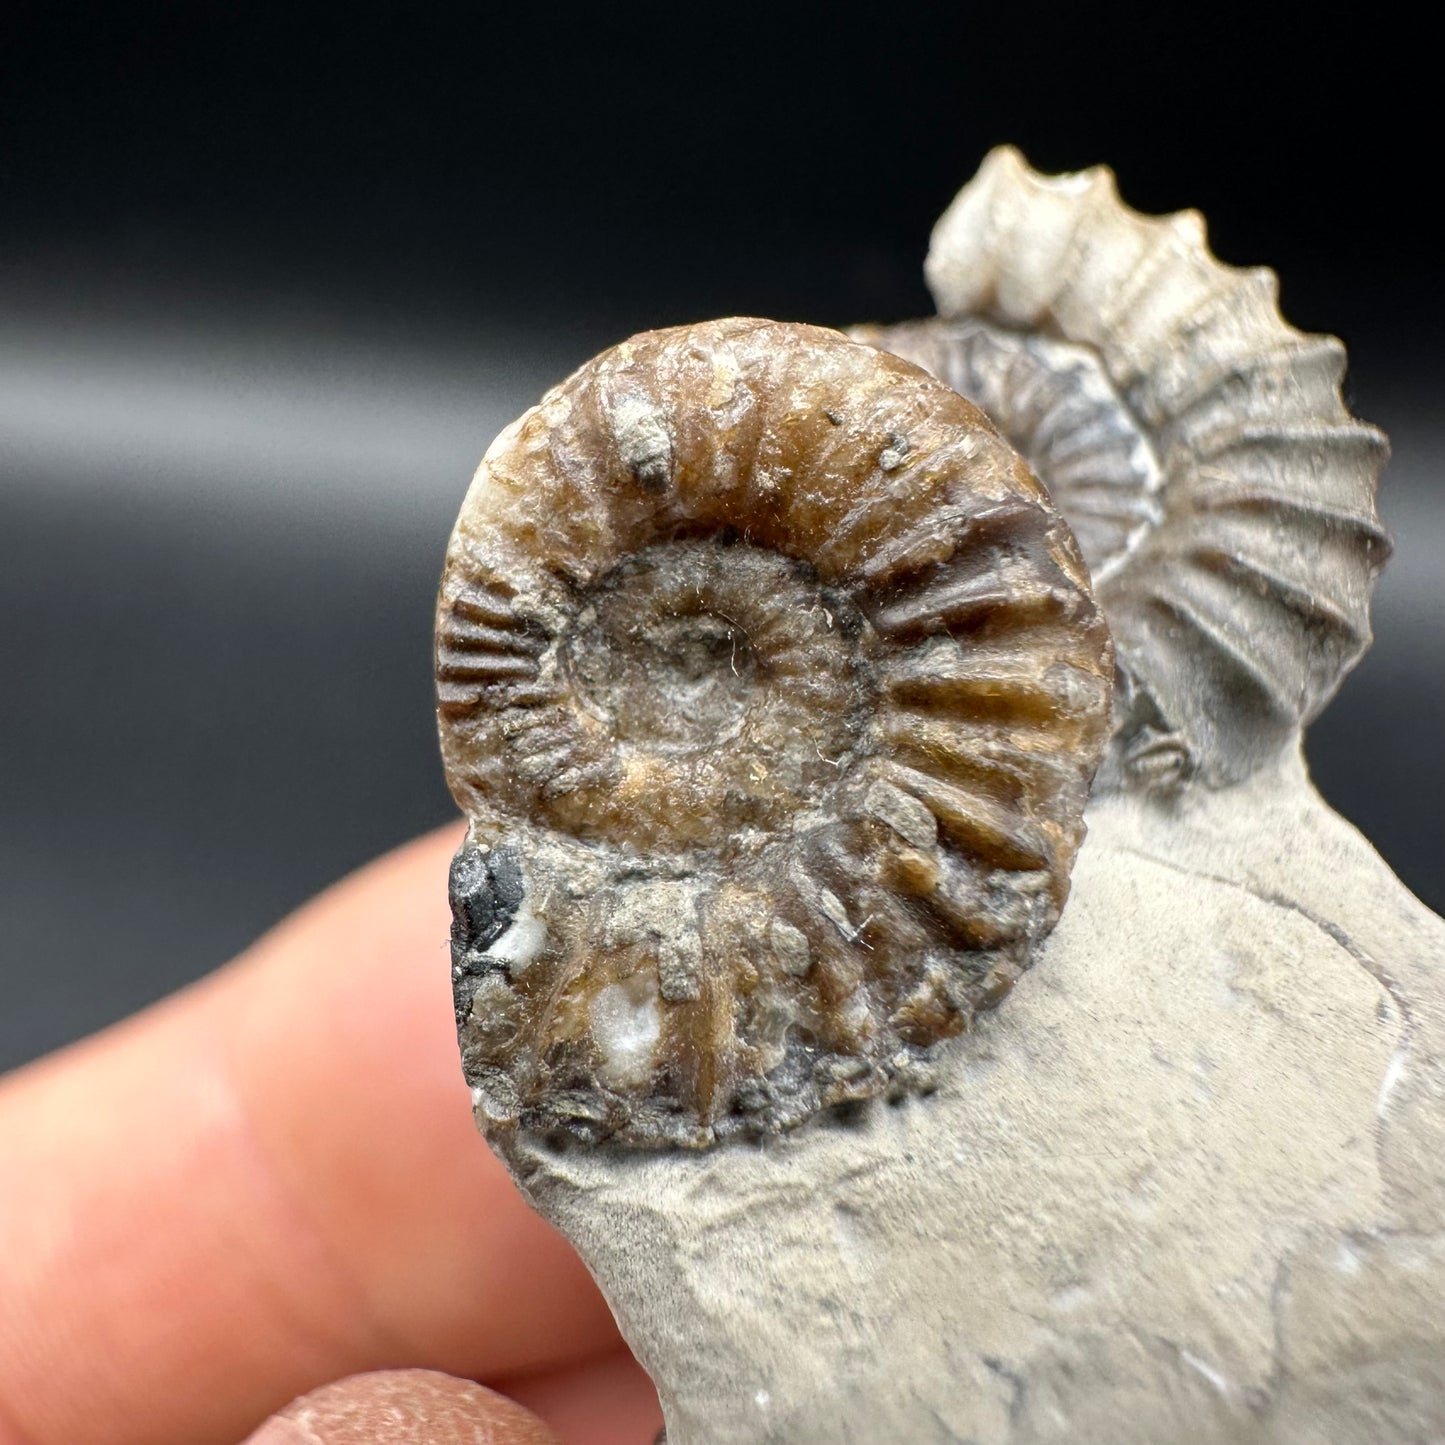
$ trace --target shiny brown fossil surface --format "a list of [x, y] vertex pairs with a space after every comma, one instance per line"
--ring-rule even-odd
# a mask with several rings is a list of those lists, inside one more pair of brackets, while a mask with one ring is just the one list
[[910, 363], [819, 328], [736, 319], [639, 335], [588, 363], [498, 437], [477, 472], [448, 550], [436, 628], [439, 716], [448, 782], [472, 825], [453, 867], [453, 972], [464, 1064], [482, 1124], [643, 1145], [696, 1144], [795, 1126], [828, 1105], [929, 1083], [929, 1050], [1005, 994], [1062, 908], [1089, 782], [1107, 736], [1112, 653], [1074, 538], [1036, 479], [972, 404]]

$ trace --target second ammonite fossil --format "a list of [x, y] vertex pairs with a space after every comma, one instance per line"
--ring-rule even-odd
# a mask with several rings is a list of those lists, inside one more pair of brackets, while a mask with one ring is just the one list
[[696, 1145], [795, 1126], [823, 1107], [928, 1083], [931, 1048], [1003, 996], [1063, 907], [1090, 780], [1107, 737], [1113, 653], [1073, 535], [1030, 470], [970, 403], [911, 363], [818, 328], [736, 319], [636, 336], [583, 367], [498, 437], [480, 466], [451, 541], [439, 605], [437, 668], [446, 774], [471, 826], [452, 870], [454, 981], [465, 1068], [485, 1124], [642, 1145]]
[[1274, 271], [1228, 267], [1210, 255], [1198, 212], [1148, 217], [1123, 204], [1107, 167], [1053, 177], [1036, 173], [1011, 146], [992, 152], [935, 227], [926, 268], [940, 315], [895, 326], [858, 328], [856, 335], [914, 360], [974, 400], [1025, 455], [1076, 532], [1117, 646], [1120, 678], [1113, 737], [1100, 783], [1109, 788], [1171, 793], [1194, 777], [1211, 787], [1239, 781], [1276, 757], [1321, 710], [1369, 643], [1369, 597], [1389, 549], [1373, 500], [1388, 447], [1383, 433], [1351, 416], [1340, 397], [1346, 351], [1334, 337], [1301, 333], [1281, 319]]

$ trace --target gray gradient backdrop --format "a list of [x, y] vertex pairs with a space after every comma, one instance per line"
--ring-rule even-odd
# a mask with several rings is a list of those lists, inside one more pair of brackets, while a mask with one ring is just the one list
[[[1113, 160], [1126, 197], [1151, 210], [1200, 203], [1228, 260], [1277, 264], [1291, 320], [1350, 341], [1354, 408], [1394, 438], [1380, 504], [1398, 549], [1375, 598], [1377, 643], [1308, 740], [1318, 784], [1429, 905], [1445, 909], [1445, 441], [1434, 255], [1423, 215], [1398, 202], [1388, 233], [1360, 216], [1361, 187], [1405, 195], [1394, 82], [1365, 90], [1349, 32], [1323, 32], [1264, 88], [1255, 80], [1276, 42], [1252, 21], [1252, 69], [1231, 32], [1124, 24], [1109, 33], [959, 6], [937, 43], [918, 43], [940, 7], [888, 7], [893, 24], [914, 23], [907, 116], [887, 86], [902, 41], [772, 6], [728, 11], [756, 28], [695, 35], [671, 9], [629, 27], [626, 8], [572, 32], [553, 11], [503, 34], [491, 18], [416, 21], [404, 6], [183, 7], [113, 5], [80, 23], [65, 6], [19, 6], [0, 109], [0, 1017], [0, 1070], [105, 1024], [215, 967], [306, 896], [374, 854], [454, 815], [435, 758], [429, 655], [433, 591], [449, 528], [476, 461], [495, 432], [577, 363], [633, 330], [730, 312], [832, 323], [897, 319], [927, 307], [919, 271], [929, 223], [995, 140], [1017, 139], [1048, 168]], [[1355, 120], [1320, 154], [1329, 87], [1353, 97]], [[1034, 48], [1026, 86], [978, 58]], [[1100, 76], [1129, 75], [1127, 113]]]
[[[444, 541], [474, 464], [493, 434], [604, 339], [584, 332], [401, 335], [321, 316], [308, 338], [261, 315], [242, 329], [230, 309], [172, 304], [162, 314], [82, 316], [33, 304], [27, 317], [13, 301], [0, 355], [0, 427], [6, 470], [0, 520], [0, 617], [4, 618], [5, 680], [0, 696], [0, 977], [0, 1066], [17, 1063], [124, 1014], [219, 963], [312, 891], [380, 850], [453, 815], [436, 763], [428, 661], [433, 594]], [[1375, 597], [1376, 644], [1310, 737], [1309, 757], [1325, 794], [1368, 833], [1419, 896], [1445, 906], [1440, 829], [1445, 512], [1436, 480], [1445, 466], [1445, 434], [1434, 419], [1428, 377], [1394, 374], [1384, 358], [1356, 384], [1359, 409], [1391, 431], [1396, 449], [1381, 501], [1398, 549]]]

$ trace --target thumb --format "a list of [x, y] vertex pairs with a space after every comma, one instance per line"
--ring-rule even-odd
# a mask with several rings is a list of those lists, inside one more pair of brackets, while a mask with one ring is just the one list
[[467, 1380], [427, 1370], [392, 1370], [355, 1375], [324, 1386], [302, 1396], [263, 1423], [242, 1445], [559, 1445], [557, 1438], [534, 1414], [504, 1396]]

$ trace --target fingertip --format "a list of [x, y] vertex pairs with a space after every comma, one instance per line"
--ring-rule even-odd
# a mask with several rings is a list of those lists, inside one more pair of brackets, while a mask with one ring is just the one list
[[269, 1409], [315, 1382], [381, 1366], [425, 1365], [486, 1380], [555, 1368], [617, 1346], [616, 1328], [593, 1283], [567, 1244], [528, 1208], [477, 1134], [457, 1052], [449, 984], [446, 861], [458, 841], [455, 827], [412, 844], [329, 890], [216, 976], [101, 1036], [3, 1082], [0, 1099], [0, 1442], [144, 1445], [231, 1440]]
[[388, 1445], [561, 1445], [556, 1436], [533, 1414], [505, 1396], [467, 1380], [427, 1370], [396, 1370], [365, 1373], [335, 1381], [300, 1397], [261, 1425], [242, 1445], [374, 1445], [382, 1440]]

